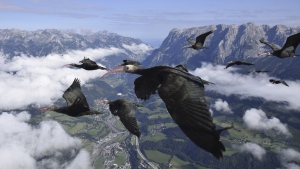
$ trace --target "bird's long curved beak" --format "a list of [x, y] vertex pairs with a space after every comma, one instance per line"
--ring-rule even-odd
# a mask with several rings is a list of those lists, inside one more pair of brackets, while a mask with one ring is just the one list
[[45, 107], [47, 108], [41, 108], [36, 111], [37, 112], [44, 112], [50, 109], [50, 107]]
[[107, 75], [112, 73], [123, 72], [124, 71], [123, 68], [123, 67], [118, 69], [112, 70], [104, 74], [101, 78], [102, 78]]
[[184, 46], [180, 49], [186, 48], [189, 48], [191, 46]]

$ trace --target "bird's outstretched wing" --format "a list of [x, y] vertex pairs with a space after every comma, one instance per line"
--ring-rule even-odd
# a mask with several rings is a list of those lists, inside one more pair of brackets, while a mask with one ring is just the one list
[[229, 67], [233, 66], [234, 64], [235, 66], [235, 62], [231, 62], [227, 63], [227, 64], [225, 68], [226, 69]]
[[80, 105], [89, 109], [89, 107], [86, 99], [84, 95], [81, 90], [80, 81], [78, 78], [75, 78], [73, 82], [69, 88], [64, 92], [63, 97], [66, 101], [69, 107], [75, 104]]
[[135, 87], [135, 93], [137, 97], [143, 100], [146, 100], [150, 98], [150, 95], [156, 93], [157, 90], [159, 85], [160, 85], [160, 80], [156, 77], [158, 76], [150, 76], [152, 75], [146, 76], [144, 75], [139, 77], [134, 81]]
[[220, 158], [223, 156], [222, 151], [225, 151], [225, 146], [218, 140], [220, 139], [219, 132], [215, 130], [215, 126], [212, 121], [211, 113], [209, 112], [205, 98], [204, 89], [203, 85], [204, 84], [200, 85], [188, 79], [183, 76], [174, 75], [170, 74], [167, 78], [164, 79], [164, 83], [159, 87], [158, 91], [159, 95], [162, 99], [166, 105], [168, 111], [174, 120], [178, 125], [183, 132], [198, 146], [207, 151], [213, 154], [216, 158]]
[[289, 87], [289, 86], [285, 81], [281, 80], [280, 82], [284, 85]]
[[254, 65], [254, 64], [246, 62], [241, 61], [240, 63], [244, 65]]
[[281, 48], [279, 45], [271, 43], [262, 38], [262, 39], [259, 40], [260, 42], [268, 46], [274, 51], [280, 50]]
[[187, 40], [190, 44], [194, 45], [196, 42], [194, 39], [190, 38], [187, 39]]
[[203, 45], [206, 38], [209, 34], [213, 33], [213, 31], [209, 31], [205, 33], [198, 36], [197, 35], [196, 42], [197, 43], [201, 43], [199, 44]]
[[292, 35], [288, 37], [283, 47], [281, 48], [284, 50], [289, 50], [294, 53], [296, 49], [300, 42], [300, 33], [298, 33], [293, 35]]
[[120, 120], [128, 131], [133, 134], [139, 137], [140, 137], [141, 133], [138, 127], [137, 121], [135, 116], [136, 114], [136, 105], [135, 107], [134, 103], [126, 103], [128, 104], [123, 104], [118, 114]]

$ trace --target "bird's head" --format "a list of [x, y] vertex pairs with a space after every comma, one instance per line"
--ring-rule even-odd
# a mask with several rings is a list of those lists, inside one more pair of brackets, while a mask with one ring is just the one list
[[140, 67], [136, 65], [126, 65], [124, 66], [123, 67], [118, 69], [112, 70], [104, 74], [101, 78], [108, 75], [108, 74], [120, 72], [133, 73], [137, 72], [135, 71], [141, 68]]

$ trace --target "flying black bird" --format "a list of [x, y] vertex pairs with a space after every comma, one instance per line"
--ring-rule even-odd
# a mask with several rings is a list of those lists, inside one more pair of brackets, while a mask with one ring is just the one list
[[241, 61], [232, 61], [228, 62], [225, 68], [226, 70], [229, 66], [230, 67], [234, 65], [254, 65], [254, 64]]
[[289, 86], [286, 82], [282, 80], [270, 79], [269, 81], [273, 84], [277, 84], [282, 83], [284, 85], [289, 87]]
[[300, 33], [298, 33], [293, 35], [292, 35], [288, 37], [285, 43], [282, 48], [278, 45], [268, 42], [263, 39], [260, 40], [260, 42], [270, 47], [273, 51], [273, 53], [269, 52], [266, 52], [259, 55], [260, 56], [276, 56], [280, 58], [292, 57], [299, 56], [300, 56], [300, 55], [295, 53], [295, 51], [300, 42]]
[[208, 31], [210, 32], [207, 32], [196, 37], [196, 41], [191, 38], [188, 38], [187, 41], [191, 43], [191, 46], [185, 46], [181, 48], [192, 48], [196, 50], [207, 48], [207, 47], [202, 46], [204, 45], [204, 42], [206, 38], [209, 34], [213, 33], [213, 31]]
[[111, 101], [106, 100], [102, 101], [102, 102], [109, 105], [109, 109], [112, 114], [116, 116], [119, 116], [120, 120], [129, 132], [137, 136], [138, 137], [140, 137], [141, 134], [138, 127], [136, 118], [135, 116], [137, 107], [145, 107], [141, 105], [136, 103], [135, 103], [122, 99], [117, 99], [119, 100]]
[[63, 97], [66, 101], [68, 106], [59, 108], [55, 106], [53, 106], [46, 108], [39, 109], [39, 111], [48, 111], [46, 110], [54, 111], [74, 117], [82, 116], [86, 115], [99, 114], [104, 114], [102, 113], [97, 111], [91, 110], [90, 109], [85, 96], [84, 95], [81, 90], [80, 83], [79, 79], [75, 78], [71, 86], [64, 92]]
[[118, 66], [132, 65], [140, 66], [141, 64], [141, 63], [137, 61], [127, 60], [123, 60], [123, 63], [122, 64], [118, 64]]
[[83, 63], [80, 65], [74, 63], [63, 65], [64, 66], [73, 66], [79, 68], [81, 68], [87, 70], [95, 70], [99, 69], [103, 70], [107, 70], [106, 68], [101, 66], [97, 65], [97, 63], [93, 61], [88, 58], [85, 58], [79, 62]]
[[218, 159], [224, 156], [222, 152], [226, 150], [220, 139], [220, 132], [228, 128], [217, 130], [213, 121], [211, 114], [208, 109], [204, 92], [204, 86], [201, 78], [195, 76], [183, 70], [177, 68], [165, 66], [157, 66], [145, 69], [139, 67], [134, 65], [126, 65], [122, 68], [116, 69], [106, 73], [101, 77], [103, 77], [111, 73], [122, 72], [142, 75], [134, 81], [135, 86], [134, 88], [136, 96], [140, 99], [145, 100], [149, 99], [151, 94], [158, 93], [160, 97], [164, 102], [169, 113], [175, 122], [185, 134], [188, 137], [198, 146], [214, 155]]
[[248, 72], [249, 73], [265, 73], [270, 71], [258, 70], [253, 70]]

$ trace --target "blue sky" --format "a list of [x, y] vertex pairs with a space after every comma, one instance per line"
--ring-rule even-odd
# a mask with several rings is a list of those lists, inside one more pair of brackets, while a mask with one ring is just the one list
[[153, 0], [149, 1], [135, 0], [120, 1], [114, 0], [17, 0], [0, 0], [0, 29], [15, 28], [25, 30], [33, 30], [49, 28], [62, 29], [90, 29], [94, 31], [106, 30], [117, 33], [121, 35], [140, 39], [147, 43], [161, 42], [168, 34], [171, 29], [176, 28], [180, 29], [194, 27], [216, 24], [234, 24], [238, 25], [250, 22], [260, 25], [264, 24], [271, 25], [281, 24], [289, 26], [300, 26], [300, 16], [299, 12], [300, 0], [255, 0], [247, 1], [225, 0], [215, 0], [211, 1], [191, 0], [187, 1], [179, 0]]

